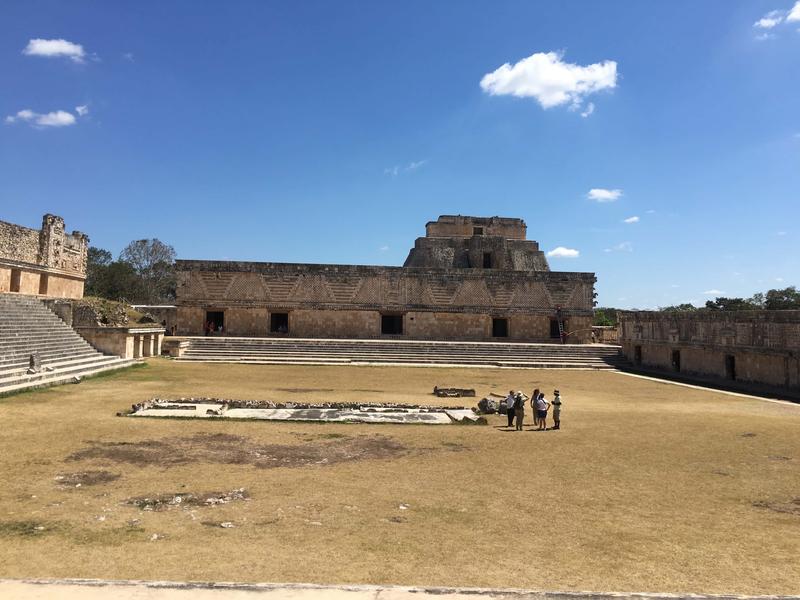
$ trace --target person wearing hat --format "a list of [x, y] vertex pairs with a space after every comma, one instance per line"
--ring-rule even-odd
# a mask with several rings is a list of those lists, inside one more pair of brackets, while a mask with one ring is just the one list
[[526, 397], [521, 391], [517, 391], [515, 395], [514, 408], [515, 415], [516, 421], [516, 430], [519, 431], [523, 430], [524, 412]]
[[506, 412], [508, 420], [507, 428], [511, 428], [514, 424], [515, 410], [514, 406], [515, 402], [515, 395], [513, 390], [510, 390], [505, 400], [506, 406]]
[[553, 429], [556, 430], [560, 429], [560, 415], [562, 403], [559, 390], [554, 390], [554, 398], [552, 402], [553, 412], [553, 416], [554, 424]]

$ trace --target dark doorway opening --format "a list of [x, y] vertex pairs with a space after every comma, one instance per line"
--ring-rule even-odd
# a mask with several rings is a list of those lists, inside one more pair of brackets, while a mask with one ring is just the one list
[[483, 268], [492, 268], [492, 254], [490, 253], [483, 253]]
[[725, 355], [725, 368], [726, 378], [730, 380], [736, 380], [736, 372], [735, 355]]
[[508, 337], [508, 319], [504, 318], [492, 318], [492, 337]]
[[270, 313], [270, 333], [277, 334], [288, 334], [289, 330], [289, 319], [288, 313]]
[[11, 269], [10, 292], [20, 292], [21, 284], [21, 270], [17, 269]]
[[680, 350], [673, 350], [671, 356], [671, 361], [673, 370], [680, 373], [681, 367], [681, 359]]
[[642, 363], [642, 346], [638, 345], [634, 347], [634, 364], [637, 365], [641, 365]]
[[[551, 319], [550, 324], [550, 339], [561, 339], [561, 333], [559, 329], [559, 321], [556, 319]], [[563, 329], [566, 333], [567, 327], [567, 321], [563, 320]]]
[[381, 333], [384, 335], [403, 335], [403, 315], [381, 315]]
[[224, 331], [224, 311], [207, 311], [206, 314], [205, 331], [206, 335], [216, 334], [219, 335]]
[[48, 274], [40, 274], [39, 290], [38, 294], [42, 295], [46, 295], [48, 290], [49, 278]]
[[483, 235], [483, 227], [473, 227], [473, 235], [479, 236], [477, 235]]

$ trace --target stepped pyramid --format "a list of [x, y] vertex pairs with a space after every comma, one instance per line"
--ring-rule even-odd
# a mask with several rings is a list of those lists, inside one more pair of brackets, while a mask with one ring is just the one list
[[[70, 327], [51, 311], [38, 298], [11, 294], [0, 294], [0, 394], [25, 388], [67, 382], [76, 376], [85, 376], [130, 365], [133, 361], [114, 356], [107, 356], [97, 351]], [[39, 353], [42, 368], [39, 373], [27, 374], [31, 353]]]

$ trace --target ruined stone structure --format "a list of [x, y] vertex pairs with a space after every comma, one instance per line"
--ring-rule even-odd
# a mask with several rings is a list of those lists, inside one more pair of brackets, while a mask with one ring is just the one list
[[417, 240], [403, 267], [178, 260], [177, 329], [180, 335], [203, 335], [206, 324], [212, 322], [215, 335], [246, 336], [282, 336], [328, 338], [405, 338], [410, 339], [560, 341], [559, 316], [569, 344], [590, 342], [595, 275], [591, 273], [552, 272], [536, 242], [526, 240], [526, 225], [521, 219], [444, 216], [426, 226], [426, 236]]
[[621, 345], [627, 358], [637, 366], [687, 374], [774, 386], [800, 392], [800, 311], [782, 311], [618, 312]]
[[67, 298], [82, 298], [86, 272], [88, 237], [77, 230], [70, 234], [66, 232], [63, 218], [48, 214], [43, 217], [41, 231], [0, 221], [0, 293], [10, 292], [31, 295]]

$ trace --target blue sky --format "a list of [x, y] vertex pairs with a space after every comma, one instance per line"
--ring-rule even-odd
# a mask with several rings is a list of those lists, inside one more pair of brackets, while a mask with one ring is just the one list
[[543, 250], [572, 249], [579, 255], [549, 258], [552, 270], [597, 272], [600, 305], [648, 308], [727, 295], [742, 295], [800, 283], [800, 10], [793, 0], [629, 2], [68, 2], [6, 1], [0, 10], [0, 219], [37, 227], [44, 212], [64, 215], [68, 227], [88, 232], [93, 244], [118, 253], [130, 240], [155, 236], [173, 245], [181, 258], [400, 265], [427, 221], [445, 213], [523, 217]]

